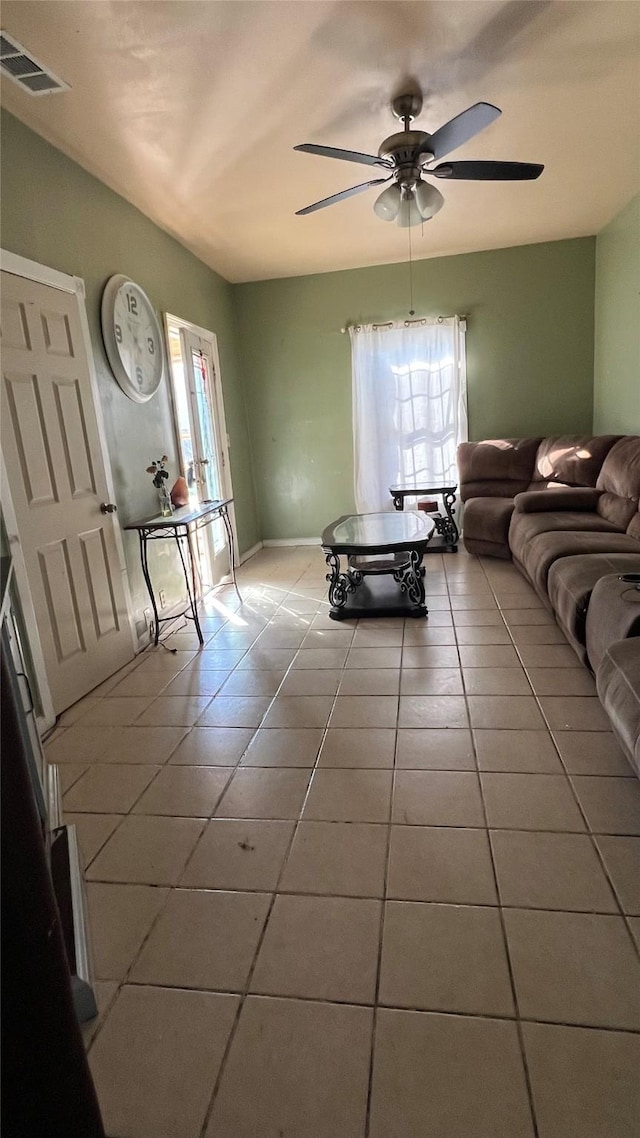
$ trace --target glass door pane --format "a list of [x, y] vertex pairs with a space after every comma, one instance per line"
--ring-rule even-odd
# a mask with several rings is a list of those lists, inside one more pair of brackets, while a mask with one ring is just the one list
[[211, 379], [207, 359], [201, 350], [191, 347], [191, 363], [193, 370], [195, 399], [200, 439], [200, 468], [198, 474], [198, 480], [203, 499], [215, 500], [223, 497], [220, 474], [218, 449], [215, 434], [211, 393]]
[[[209, 343], [187, 329], [182, 329], [180, 334], [185, 371], [190, 420], [192, 429], [192, 462], [193, 478], [198, 500], [203, 503], [225, 497], [223, 470], [224, 458], [217, 421], [217, 405], [214, 387], [215, 377], [211, 347]], [[226, 536], [223, 522], [219, 519], [199, 532], [199, 540], [205, 535], [210, 547], [209, 558], [211, 575], [208, 583], [216, 584], [229, 569]]]
[[171, 325], [168, 333], [174, 405], [184, 476], [188, 484], [190, 504], [195, 505], [199, 502], [198, 489], [195, 478], [193, 429], [191, 419], [189, 397], [182, 351], [182, 344], [179, 329]]

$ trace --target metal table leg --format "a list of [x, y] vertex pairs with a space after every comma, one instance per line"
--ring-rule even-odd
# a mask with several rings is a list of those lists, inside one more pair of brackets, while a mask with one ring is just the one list
[[139, 536], [141, 565], [151, 604], [154, 617], [154, 646], [157, 646], [159, 641], [159, 620], [157, 607], [151, 579], [148, 564], [148, 533], [142, 529], [137, 532]]
[[238, 587], [236, 576], [235, 553], [235, 546], [233, 530], [226, 506], [220, 512], [226, 531], [229, 554], [230, 566], [230, 571], [234, 588], [240, 602], [244, 603]]
[[409, 614], [413, 616], [424, 616], [429, 613], [425, 603], [426, 597], [424, 580], [425, 570], [422, 563], [423, 553], [412, 549], [409, 554], [409, 564], [393, 575], [395, 580], [400, 584], [401, 592], [406, 593], [414, 608]]
[[[197, 599], [194, 586], [195, 578], [195, 564], [191, 544], [189, 540], [188, 531], [180, 533], [176, 529], [175, 538], [183, 569], [187, 591], [188, 598], [194, 624], [200, 644], [204, 645], [204, 639], [199, 621], [197, 610]], [[181, 541], [186, 538], [189, 555], [191, 574], [191, 580], [184, 556]]]
[[457, 552], [457, 546], [459, 539], [459, 531], [453, 515], [453, 506], [456, 500], [456, 494], [452, 491], [443, 491], [441, 495], [446, 514], [445, 518], [441, 518], [436, 521], [436, 529], [439, 534], [449, 546], [451, 552]]

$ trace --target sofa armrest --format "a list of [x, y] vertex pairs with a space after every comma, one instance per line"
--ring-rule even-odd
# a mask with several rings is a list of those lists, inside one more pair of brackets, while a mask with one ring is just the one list
[[596, 511], [598, 501], [602, 491], [589, 487], [550, 487], [549, 489], [538, 491], [529, 491], [515, 495], [515, 511], [522, 513], [531, 513], [551, 511], [563, 511], [568, 510], [590, 512]]
[[527, 490], [533, 477], [535, 456], [541, 439], [510, 439], [509, 438], [460, 443], [457, 449], [457, 458], [459, 474], [460, 496], [463, 501], [476, 497], [490, 497], [513, 498], [517, 493]]

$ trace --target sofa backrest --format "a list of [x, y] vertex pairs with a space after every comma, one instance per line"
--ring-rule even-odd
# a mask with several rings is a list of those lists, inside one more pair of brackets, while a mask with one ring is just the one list
[[515, 439], [511, 438], [459, 444], [457, 453], [460, 481], [460, 494], [463, 501], [475, 497], [512, 497], [528, 488], [531, 482], [536, 454], [541, 442], [541, 438], [529, 438]]
[[637, 517], [640, 499], [640, 435], [621, 437], [611, 449], [606, 457], [596, 483], [598, 489], [602, 490], [597, 507], [598, 513], [607, 520], [636, 536], [640, 536], [640, 524]]
[[606, 457], [621, 436], [617, 435], [605, 435], [594, 437], [588, 435], [552, 436], [543, 439], [539, 445], [535, 459], [531, 490], [541, 490], [544, 484], [554, 484], [558, 483], [571, 486], [595, 487], [597, 480]]

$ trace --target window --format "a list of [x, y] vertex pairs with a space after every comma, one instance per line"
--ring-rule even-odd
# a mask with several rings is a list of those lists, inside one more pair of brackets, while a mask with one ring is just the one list
[[465, 341], [464, 321], [454, 317], [429, 319], [405, 324], [351, 328], [353, 383], [353, 414], [355, 493], [357, 512], [373, 512], [392, 508], [388, 487], [400, 483], [444, 483], [457, 481], [456, 450], [458, 443], [467, 439]]

